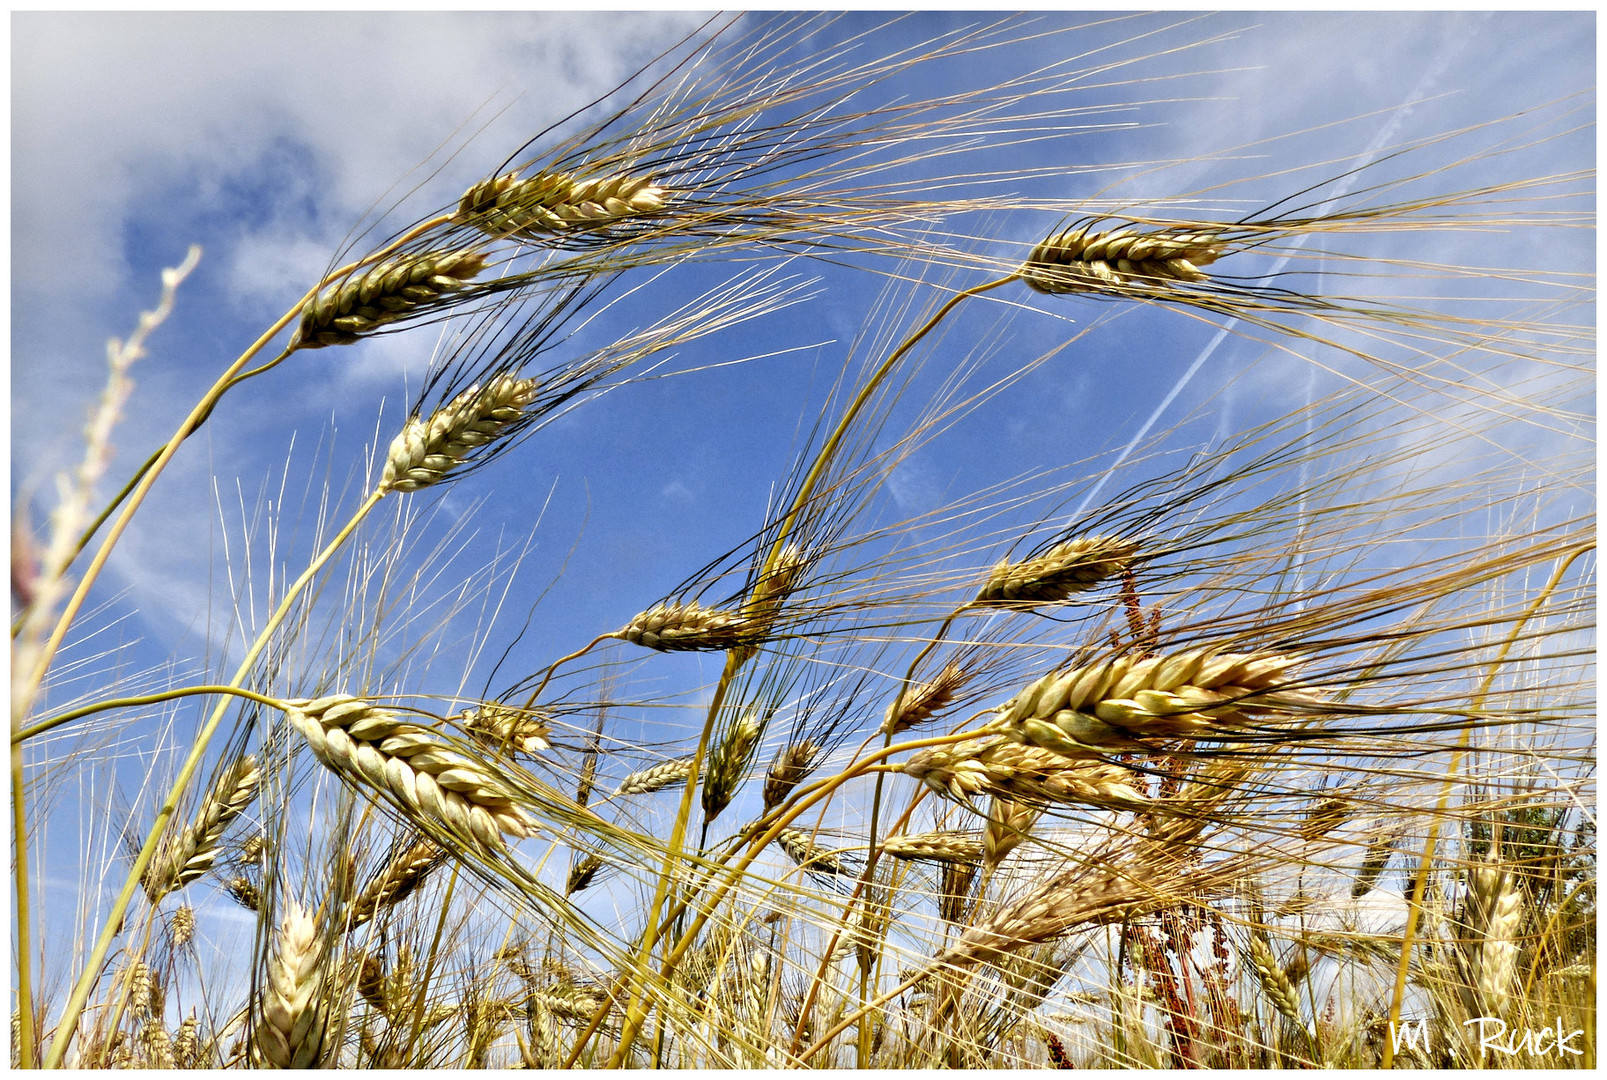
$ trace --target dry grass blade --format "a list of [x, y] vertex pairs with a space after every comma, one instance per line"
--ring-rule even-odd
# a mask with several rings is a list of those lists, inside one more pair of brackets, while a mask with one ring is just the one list
[[973, 606], [1014, 608], [1024, 610], [1064, 600], [1073, 594], [1091, 589], [1129, 568], [1139, 550], [1136, 543], [1106, 536], [1089, 536], [1057, 544], [1042, 554], [1019, 562], [1002, 561], [994, 566], [988, 578], [972, 602]]
[[536, 834], [536, 822], [516, 805], [516, 796], [483, 764], [443, 744], [432, 730], [403, 721], [366, 701], [346, 695], [335, 695], [311, 701], [288, 703], [287, 717], [323, 764], [364, 786], [386, 791], [394, 797], [414, 821], [445, 829], [462, 841], [486, 851], [499, 852], [504, 848], [503, 833], [523, 838]]
[[288, 347], [304, 349], [349, 344], [384, 326], [423, 311], [445, 297], [465, 289], [486, 266], [487, 256], [475, 250], [429, 252], [400, 256], [352, 276], [321, 293], [303, 309], [300, 324]]
[[648, 178], [613, 175], [583, 179], [564, 172], [552, 171], [521, 178], [515, 173], [504, 174], [475, 184], [461, 197], [456, 219], [495, 237], [511, 237], [540, 242], [556, 234], [599, 229], [626, 219], [651, 214], [664, 208], [667, 192]]
[[1196, 283], [1210, 280], [1198, 267], [1212, 264], [1228, 251], [1218, 235], [1208, 230], [1169, 230], [1141, 233], [1125, 227], [1103, 232], [1093, 232], [1090, 225], [1079, 225], [1050, 236], [1033, 249], [1019, 273], [1029, 286], [1042, 293], [1057, 294], [1094, 291], [1122, 296], [1152, 294], [1182, 283]]
[[448, 472], [465, 463], [474, 451], [502, 435], [520, 418], [524, 409], [537, 398], [539, 387], [535, 379], [520, 379], [508, 372], [493, 379], [486, 387], [472, 386], [435, 411], [429, 419], [411, 418], [390, 445], [379, 488], [384, 491], [415, 491], [439, 482]]
[[168, 894], [204, 876], [216, 862], [222, 837], [230, 825], [254, 801], [263, 776], [255, 757], [248, 755], [237, 759], [220, 775], [203, 798], [202, 807], [195, 820], [158, 850], [142, 877], [142, 884], [151, 902], [155, 904]]

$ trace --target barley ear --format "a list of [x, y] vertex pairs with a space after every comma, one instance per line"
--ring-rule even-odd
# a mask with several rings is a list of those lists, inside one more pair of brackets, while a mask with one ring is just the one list
[[695, 759], [691, 756], [673, 760], [633, 772], [624, 778], [614, 793], [615, 797], [655, 792], [677, 784], [685, 783], [689, 776]]
[[1035, 247], [1017, 274], [1033, 289], [1048, 295], [1087, 292], [1123, 297], [1161, 295], [1181, 284], [1207, 282], [1210, 277], [1199, 269], [1226, 255], [1226, 248], [1218, 235], [1210, 231], [1167, 230], [1141, 234], [1127, 228], [1095, 233], [1085, 224], [1052, 235]]
[[352, 343], [384, 326], [417, 314], [452, 294], [463, 291], [487, 264], [486, 254], [470, 250], [428, 252], [400, 256], [357, 273], [324, 290], [303, 308], [300, 323], [287, 348], [311, 349]]
[[813, 739], [804, 739], [781, 748], [768, 767], [763, 791], [764, 809], [767, 813], [781, 804], [810, 773], [814, 767], [821, 748]]
[[326, 945], [314, 915], [292, 902], [287, 904], [285, 914], [273, 937], [265, 981], [259, 993], [258, 1014], [252, 1047], [252, 1060], [257, 1067], [310, 1068], [318, 1066], [323, 1058], [326, 1020], [324, 994]]
[[461, 198], [455, 219], [496, 237], [510, 237], [541, 242], [556, 234], [591, 231], [628, 219], [654, 213], [665, 207], [666, 191], [644, 177], [609, 176], [581, 179], [566, 172], [552, 171], [521, 178], [515, 173], [504, 174], [473, 185]]
[[729, 805], [748, 770], [763, 732], [763, 724], [751, 710], [739, 717], [710, 752], [702, 787], [701, 800], [706, 822], [714, 820]]
[[754, 631], [748, 620], [739, 613], [704, 607], [696, 603], [658, 605], [638, 615], [616, 634], [625, 641], [658, 651], [722, 651], [753, 643]]
[[952, 704], [970, 675], [954, 661], [949, 661], [934, 678], [906, 690], [889, 706], [880, 729], [883, 734], [897, 734], [930, 720]]
[[540, 387], [535, 379], [521, 379], [505, 372], [483, 387], [472, 386], [435, 411], [429, 419], [411, 418], [390, 445], [380, 484], [380, 490], [412, 492], [439, 482], [448, 472], [466, 463], [476, 450], [505, 434], [536, 398]]
[[255, 798], [263, 776], [255, 757], [248, 755], [237, 759], [226, 768], [205, 795], [195, 820], [177, 835], [165, 840], [147, 867], [141, 882], [152, 904], [158, 903], [163, 897], [199, 879], [211, 869], [219, 853], [222, 838], [231, 823], [240, 816]]
[[972, 606], [1009, 608], [1028, 610], [1038, 606], [1063, 601], [1074, 593], [1089, 590], [1129, 568], [1138, 550], [1137, 544], [1112, 537], [1090, 536], [1058, 544], [1041, 555], [1018, 562], [1002, 561], [995, 566], [972, 602]]

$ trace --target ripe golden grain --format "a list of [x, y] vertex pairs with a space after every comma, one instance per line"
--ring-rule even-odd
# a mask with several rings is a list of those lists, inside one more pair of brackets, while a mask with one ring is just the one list
[[520, 179], [517, 173], [503, 174], [475, 184], [461, 197], [456, 219], [495, 237], [510, 237], [541, 242], [556, 234], [596, 230], [627, 219], [652, 214], [665, 208], [667, 191], [647, 178], [612, 175], [585, 179], [560, 171], [551, 171]]
[[1206, 282], [1210, 277], [1198, 268], [1213, 263], [1228, 251], [1218, 235], [1212, 232], [1167, 230], [1143, 233], [1124, 227], [1104, 232], [1093, 232], [1090, 225], [1079, 225], [1052, 235], [1035, 247], [1018, 273], [1032, 289], [1047, 294], [1094, 292], [1120, 296], [1149, 295], [1166, 292], [1178, 284]]
[[439, 302], [443, 298], [466, 289], [486, 265], [487, 255], [469, 249], [400, 256], [349, 277], [315, 297], [303, 308], [300, 324], [289, 344], [290, 349], [306, 349], [348, 344], [386, 325], [418, 313]]

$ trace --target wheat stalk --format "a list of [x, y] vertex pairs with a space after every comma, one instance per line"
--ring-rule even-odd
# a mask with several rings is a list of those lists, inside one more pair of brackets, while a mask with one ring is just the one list
[[255, 756], [247, 755], [232, 761], [203, 797], [202, 806], [194, 821], [160, 848], [147, 866], [140, 881], [152, 903], [204, 876], [215, 863], [223, 835], [234, 820], [240, 816], [255, 798], [263, 777]]
[[403, 255], [374, 266], [329, 288], [303, 307], [300, 323], [286, 351], [349, 344], [384, 326], [417, 314], [452, 294], [463, 291], [486, 266], [487, 255], [470, 249]]
[[1122, 296], [1149, 295], [1167, 291], [1179, 283], [1200, 283], [1210, 279], [1199, 267], [1211, 264], [1228, 252], [1218, 233], [1204, 230], [1188, 231], [1167, 230], [1141, 234], [1125, 227], [1105, 232], [1091, 232], [1091, 225], [1079, 225], [1054, 234], [1035, 247], [1018, 273], [1031, 288], [1048, 295], [1092, 291]]
[[995, 565], [971, 605], [979, 607], [1000, 607], [1024, 610], [1065, 600], [1073, 594], [1091, 589], [1129, 568], [1139, 549], [1136, 543], [1109, 536], [1088, 536], [1057, 544], [1038, 556], [1017, 562], [1001, 561]]
[[257, 1067], [312, 1068], [322, 1063], [326, 1024], [324, 996], [326, 944], [315, 915], [290, 901], [274, 935], [272, 951], [267, 964], [265, 984], [259, 993], [258, 1016], [252, 1047], [252, 1061]]
[[512, 237], [541, 242], [556, 234], [596, 230], [626, 219], [651, 214], [665, 208], [667, 191], [647, 178], [615, 175], [582, 179], [564, 171], [547, 171], [521, 179], [517, 173], [506, 173], [477, 183], [463, 194], [456, 215], [457, 219], [495, 237]]
[[539, 389], [538, 380], [517, 378], [511, 373], [503, 373], [484, 386], [472, 386], [435, 411], [429, 419], [411, 418], [390, 445], [380, 484], [380, 491], [415, 491], [439, 482], [447, 473], [465, 463], [475, 451], [503, 435], [521, 416], [524, 409], [536, 399]]
[[438, 736], [426, 728], [400, 720], [395, 715], [364, 700], [346, 695], [334, 695], [314, 700], [287, 702], [287, 717], [323, 764], [347, 777], [392, 794], [414, 821], [446, 828], [460, 840], [495, 853], [503, 849], [503, 833], [521, 838], [537, 834], [537, 823], [516, 805], [517, 797], [488, 767], [442, 744]]
[[1040, 747], [1012, 742], [1002, 736], [986, 736], [919, 751], [901, 768], [903, 772], [923, 782], [934, 791], [963, 802], [977, 794], [987, 794], [1032, 805], [1051, 803], [1078, 803], [1118, 809], [1141, 809], [1150, 805], [1149, 797], [1133, 785], [1133, 773], [1119, 765], [1075, 759]]
[[1221, 728], [1249, 724], [1252, 717], [1294, 712], [1323, 704], [1318, 697], [1289, 687], [1289, 672], [1301, 658], [1277, 653], [1235, 653], [1203, 648], [1172, 655], [1146, 656], [1126, 655], [1042, 677], [1005, 703], [992, 727], [1016, 739], [1070, 754], [1141, 748], [1132, 735], [1186, 739], [1207, 736]]

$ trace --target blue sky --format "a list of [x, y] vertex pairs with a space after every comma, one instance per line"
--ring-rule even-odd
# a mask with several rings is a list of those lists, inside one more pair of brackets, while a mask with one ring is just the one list
[[[382, 233], [452, 202], [539, 131], [596, 98], [703, 22], [688, 14], [19, 13], [13, 16], [12, 485], [45, 521], [53, 472], [71, 460], [81, 419], [102, 382], [105, 338], [124, 335], [157, 294], [157, 273], [198, 243], [206, 254], [139, 366], [106, 492], [166, 436], [213, 376], [321, 275], [371, 208], [400, 202]], [[934, 237], [998, 261], [1017, 257], [1078, 207], [1161, 209], [1225, 220], [1374, 160], [1380, 149], [1529, 112], [1529, 118], [1475, 131], [1364, 175], [1402, 177], [1506, 140], [1535, 144], [1513, 155], [1468, 162], [1428, 182], [1458, 189], [1594, 167], [1592, 98], [1595, 52], [1593, 14], [1425, 13], [1074, 15], [1044, 12], [1034, 26], [1091, 25], [901, 77], [888, 94], [938, 96], [1086, 54], [1066, 103], [1098, 109], [1062, 136], [1028, 124], [1035, 139], [953, 158], [959, 170], [1000, 172], [985, 190], [1037, 201], [1023, 210], [965, 216]], [[879, 273], [798, 257], [784, 268], [819, 298], [678, 350], [665, 372], [756, 360], [623, 387], [537, 433], [493, 466], [426, 500], [421, 550], [462, 537], [464, 575], [498, 551], [529, 547], [493, 633], [471, 623], [416, 662], [432, 693], [478, 692], [505, 648], [501, 683], [614, 628], [754, 533], [845, 358], [880, 356], [909, 318], [854, 348], [875, 303], [929, 305], [942, 292], [897, 290]], [[973, 390], [1041, 357], [1048, 358], [899, 467], [867, 520], [895, 521], [933, 512], [1019, 473], [1060, 469], [1059, 482], [1098, 472], [1075, 464], [1125, 447], [1165, 401], [1154, 432], [1191, 418], [1167, 446], [1180, 455], [1374, 371], [1342, 357], [1322, 357], [1337, 373], [1234, 333], [1212, 348], [1217, 326], [1184, 313], [1040, 296], [1023, 290], [966, 306], [923, 360], [898, 417], [906, 420], [948, 373], [974, 360]], [[271, 521], [281, 559], [305, 558], [323, 489], [354, 503], [372, 447], [388, 445], [443, 338], [433, 326], [300, 355], [231, 395], [162, 480], [111, 564], [90, 626], [109, 626], [130, 670], [193, 657], [221, 670], [217, 649], [268, 610], [242, 587], [267, 556]], [[1454, 230], [1375, 237], [1357, 250], [1426, 263], [1594, 271], [1589, 234]], [[1334, 264], [1294, 260], [1295, 286], [1419, 301], [1490, 289], [1540, 303], [1568, 290], [1487, 275], [1468, 280]], [[599, 341], [644, 323], [746, 268], [708, 260], [624, 299], [589, 331]], [[1579, 425], [1491, 424], [1492, 439], [1540, 462], [1578, 446]], [[691, 693], [719, 672], [716, 661], [674, 656], [638, 676], [643, 693]], [[990, 16], [913, 13], [878, 39], [906, 44]], [[1067, 510], [1064, 497], [1027, 503], [996, 528], [1019, 527]], [[799, 57], [830, 55], [831, 38], [876, 24], [857, 15], [800, 46]], [[980, 268], [926, 276], [949, 289], [987, 280]], [[1313, 191], [1313, 204], [1356, 189], [1338, 180]], [[1240, 266], [1271, 268], [1271, 257], [1241, 256]], [[1451, 476], [1461, 451], [1440, 446]]]

